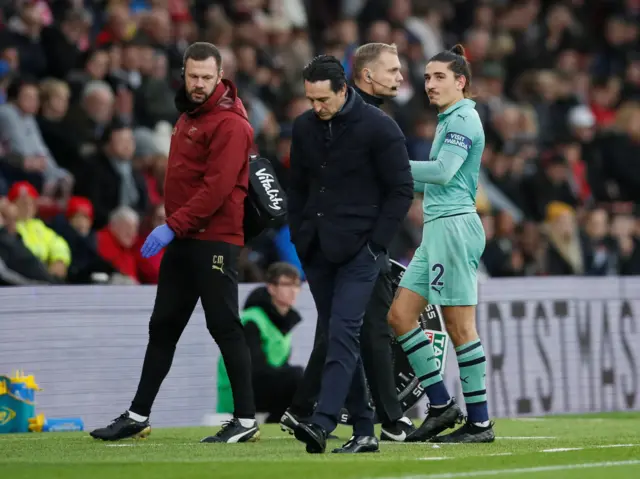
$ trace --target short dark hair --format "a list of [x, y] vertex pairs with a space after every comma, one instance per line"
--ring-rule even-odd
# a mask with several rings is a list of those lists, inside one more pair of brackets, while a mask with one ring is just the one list
[[38, 89], [38, 82], [34, 78], [29, 76], [24, 77], [16, 78], [12, 80], [8, 87], [6, 92], [7, 100], [12, 101], [17, 99], [21, 92], [23, 88], [28, 87], [33, 87]]
[[186, 65], [187, 60], [190, 59], [197, 61], [203, 61], [213, 57], [216, 62], [219, 72], [222, 67], [222, 57], [218, 48], [211, 43], [205, 42], [195, 42], [186, 49], [183, 56], [183, 70]]
[[470, 65], [465, 56], [465, 49], [461, 44], [457, 44], [450, 50], [441, 52], [432, 57], [429, 61], [430, 62], [436, 61], [437, 62], [447, 63], [449, 68], [454, 74], [456, 78], [463, 76], [466, 78], [466, 82], [463, 93], [466, 98], [470, 96], [469, 88], [470, 89], [472, 78]]
[[285, 262], [276, 262], [271, 264], [268, 268], [266, 272], [266, 283], [276, 285], [283, 276], [290, 279], [296, 281], [300, 280], [300, 274], [297, 268], [293, 265], [289, 263]]
[[330, 80], [331, 85], [331, 90], [336, 93], [343, 89], [347, 82], [345, 71], [341, 63], [336, 57], [328, 55], [319, 55], [312, 59], [310, 63], [306, 65], [303, 71], [303, 79], [312, 83]]

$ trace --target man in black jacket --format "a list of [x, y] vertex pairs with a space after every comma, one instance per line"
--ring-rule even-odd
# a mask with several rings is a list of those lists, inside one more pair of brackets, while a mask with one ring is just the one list
[[[381, 423], [381, 440], [386, 440], [402, 442], [415, 428], [409, 418], [404, 417], [396, 388], [391, 346], [391, 332], [387, 322], [387, 315], [393, 299], [392, 282], [388, 274], [383, 272], [378, 277], [364, 316], [361, 337], [361, 349], [363, 365], [378, 419]], [[379, 108], [383, 103], [385, 98], [394, 98], [403, 79], [400, 72], [401, 66], [396, 46], [382, 43], [369, 43], [357, 48], [354, 57], [354, 71], [353, 88], [365, 102]], [[280, 425], [291, 433], [301, 418], [311, 414], [320, 388], [320, 371], [324, 364], [324, 358], [315, 353], [311, 358], [307, 367], [308, 371], [296, 394], [289, 410], [284, 413]]]
[[340, 410], [345, 403], [353, 418], [354, 435], [345, 445], [333, 452], [350, 453], [378, 451], [378, 445], [373, 429], [373, 414], [368, 405], [366, 383], [360, 355], [359, 337], [365, 310], [381, 268], [388, 265], [386, 250], [409, 209], [413, 196], [413, 188], [404, 136], [395, 122], [379, 110], [369, 105], [348, 85], [341, 63], [332, 56], [318, 56], [304, 70], [305, 92], [314, 107], [295, 119], [291, 151], [291, 186], [289, 192], [289, 214], [291, 237], [303, 265], [318, 312], [316, 342], [312, 356], [325, 358], [320, 393], [315, 411], [308, 422], [299, 422], [294, 431], [296, 438], [305, 443], [309, 453], [325, 452], [327, 435], [336, 427]]

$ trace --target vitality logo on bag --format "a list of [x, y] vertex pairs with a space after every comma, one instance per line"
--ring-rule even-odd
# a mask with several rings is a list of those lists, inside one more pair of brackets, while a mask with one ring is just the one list
[[5, 406], [0, 406], [0, 426], [2, 426], [7, 424], [13, 419], [17, 416], [16, 415], [15, 411]]
[[270, 204], [269, 202], [268, 207], [274, 210], [278, 211], [282, 208], [281, 204], [284, 200], [279, 189], [273, 187], [273, 183], [276, 181], [273, 175], [267, 172], [265, 168], [262, 168], [255, 173], [258, 178], [269, 198]]

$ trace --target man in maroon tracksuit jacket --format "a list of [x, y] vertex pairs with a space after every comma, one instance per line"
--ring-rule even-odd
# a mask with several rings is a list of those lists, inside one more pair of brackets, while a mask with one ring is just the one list
[[138, 390], [129, 410], [106, 427], [90, 432], [94, 438], [109, 440], [146, 436], [150, 431], [149, 417], [152, 405], [163, 381], [169, 371], [177, 343], [199, 299], [202, 303], [208, 328], [219, 347], [229, 375], [235, 407], [234, 416], [215, 436], [204, 438], [203, 442], [242, 442], [255, 440], [259, 438], [251, 379], [250, 355], [239, 318], [237, 265], [238, 255], [244, 241], [243, 227], [244, 203], [248, 187], [249, 155], [253, 145], [253, 131], [242, 103], [233, 84], [222, 77], [222, 60], [218, 49], [212, 44], [199, 42], [191, 45], [185, 52], [183, 74], [186, 86], [177, 92], [176, 105], [181, 114], [173, 131], [165, 184], [166, 224], [153, 229], [141, 249], [143, 257], [153, 256], [166, 246], [160, 269], [156, 298], [149, 328], [149, 340]]

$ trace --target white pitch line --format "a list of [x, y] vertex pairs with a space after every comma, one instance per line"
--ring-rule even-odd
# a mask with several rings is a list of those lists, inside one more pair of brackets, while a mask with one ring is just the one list
[[630, 460], [628, 461], [602, 462], [593, 463], [573, 464], [552, 466], [548, 466], [525, 468], [499, 469], [453, 473], [431, 474], [425, 475], [399, 476], [375, 479], [453, 479], [473, 477], [508, 475], [545, 472], [599, 468], [606, 468], [626, 466], [635, 466], [640, 465], [640, 460]]
[[640, 444], [613, 444], [611, 445], [604, 445], [596, 446], [596, 448], [611, 448], [630, 447], [635, 447], [640, 446]]
[[581, 447], [579, 448], [563, 448], [545, 449], [540, 451], [540, 452], [545, 453], [567, 452], [568, 451], [580, 451], [586, 449]]
[[483, 455], [483, 457], [500, 456], [510, 456], [514, 454], [510, 452], [504, 452], [506, 453], [501, 453], [487, 454]]
[[553, 436], [497, 436], [496, 439], [517, 440], [541, 440], [546, 439], [544, 440], [553, 439], [557, 439], [557, 437]]
[[576, 451], [590, 449], [600, 449], [615, 448], [632, 447], [636, 447], [640, 446], [640, 444], [611, 444], [607, 445], [597, 445], [581, 447], [573, 448], [562, 448], [544, 449], [539, 452], [548, 453], [561, 452], [572, 451]]
[[424, 458], [419, 458], [416, 460], [425, 461], [434, 461], [452, 459], [448, 457], [422, 457]]

